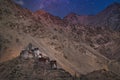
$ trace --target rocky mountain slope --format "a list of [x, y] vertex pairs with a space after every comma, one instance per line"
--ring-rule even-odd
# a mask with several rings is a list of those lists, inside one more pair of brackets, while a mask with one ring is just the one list
[[25, 59], [21, 57], [20, 58], [20, 54], [18, 57], [14, 58], [13, 59], [8, 61], [4, 63], [0, 63], [0, 79], [3, 80], [22, 80], [20, 79], [25, 80], [109, 80], [107, 79], [112, 80], [119, 80], [120, 78], [120, 76], [119, 76], [114, 73], [110, 71], [107, 71], [103, 69], [103, 70], [94, 71], [85, 75], [83, 75], [81, 74], [78, 78], [77, 75], [72, 76], [71, 74], [63, 69], [58, 67], [57, 69], [52, 69], [50, 66], [49, 62], [47, 63], [42, 62], [38, 62], [33, 58]]
[[109, 6], [104, 10], [96, 15], [92, 15], [84, 16], [78, 15], [74, 13], [72, 13], [66, 16], [64, 19], [68, 21], [69, 23], [78, 24], [89, 25], [94, 26], [98, 27], [96, 26], [100, 27], [103, 26], [101, 27], [106, 27], [111, 28], [115, 30], [120, 31], [120, 22], [119, 24], [120, 20], [120, 3], [114, 3]]
[[[8, 61], [8, 64], [12, 64], [7, 60], [10, 60], [18, 56], [21, 51], [24, 47], [30, 43], [39, 47], [41, 51], [51, 58], [57, 60], [57, 61], [61, 68], [65, 69], [67, 71], [73, 75], [75, 75], [86, 74], [94, 71], [103, 69], [114, 72], [115, 73], [119, 75], [120, 73], [119, 63], [120, 59], [119, 53], [120, 49], [120, 33], [112, 30], [106, 29], [104, 26], [100, 27], [94, 27], [82, 25], [80, 23], [78, 24], [69, 23], [68, 21], [63, 20], [48, 13], [44, 11], [38, 11], [35, 13], [33, 13], [26, 9], [21, 8], [20, 6], [14, 3], [10, 0], [1, 0], [0, 5], [0, 56], [0, 62], [7, 61]], [[118, 70], [115, 70], [117, 66]], [[113, 66], [113, 62], [115, 63]]]
[[34, 59], [26, 59], [20, 58], [20, 56], [16, 58], [15, 58], [12, 60], [6, 62], [2, 64], [0, 64], [0, 79], [3, 80], [22, 80], [20, 79], [25, 80], [72, 80], [73, 78], [69, 73], [64, 70], [59, 68], [60, 69], [52, 69], [50, 68], [50, 64], [48, 63], [45, 64], [41, 62], [35, 62]]
[[82, 75], [81, 79], [86, 80], [119, 80], [120, 78], [120, 77], [113, 73], [109, 71], [101, 70], [97, 70], [99, 71], [96, 71], [89, 73], [86, 75]]

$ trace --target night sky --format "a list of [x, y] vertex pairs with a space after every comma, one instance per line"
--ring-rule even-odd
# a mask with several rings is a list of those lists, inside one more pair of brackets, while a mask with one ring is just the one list
[[115, 2], [119, 2], [120, 4], [120, 0], [15, 0], [15, 2], [19, 4], [25, 8], [27, 8], [34, 12], [34, 11], [39, 10], [41, 9], [46, 11], [56, 16], [58, 16], [62, 18], [63, 17], [72, 12], [73, 12], [80, 15], [94, 15], [98, 13], [104, 9], [109, 5]]

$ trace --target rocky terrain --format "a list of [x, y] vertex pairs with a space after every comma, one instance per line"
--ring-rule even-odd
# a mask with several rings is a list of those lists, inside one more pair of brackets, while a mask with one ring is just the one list
[[94, 71], [90, 73], [89, 73], [86, 75], [82, 75], [81, 80], [119, 80], [120, 78], [120, 77], [113, 73], [109, 71], [101, 70], [97, 70], [99, 71]]
[[[89, 21], [88, 16], [82, 16], [79, 21], [77, 17], [81, 17], [72, 13], [65, 18], [61, 19], [46, 12], [41, 10], [34, 13], [33, 13], [26, 9], [21, 8], [21, 7], [10, 0], [1, 0], [0, 3], [0, 63], [1, 61], [0, 70], [0, 77], [6, 80], [10, 74], [12, 70], [7, 70], [10, 65], [14, 66], [14, 70], [15, 68], [16, 70], [17, 64], [16, 67], [14, 61], [18, 60], [18, 66], [20, 63], [18, 58], [16, 58], [20, 53], [23, 48], [30, 43], [37, 46], [43, 52], [52, 59], [58, 60], [57, 61], [59, 65], [59, 66], [72, 75], [80, 76], [82, 74], [87, 75], [85, 76], [91, 77], [91, 75], [97, 74], [104, 75], [98, 70], [102, 70], [105, 69], [105, 73], [108, 77], [108, 79], [110, 78], [113, 80], [113, 77], [119, 75], [120, 73], [120, 68], [119, 64], [120, 60], [120, 32], [111, 29], [108, 27], [112, 27], [115, 24], [120, 24], [114, 22], [117, 22], [113, 20], [110, 24], [110, 25], [105, 25], [99, 20], [103, 19], [102, 21], [106, 22], [106, 24], [108, 24], [108, 21], [104, 18], [100, 18], [105, 16], [108, 17], [112, 16], [112, 17], [116, 18], [119, 14], [119, 4], [117, 3], [114, 4], [109, 7], [104, 11], [95, 16], [94, 17], [99, 16], [101, 17], [97, 20], [91, 16], [89, 17], [93, 19], [94, 20], [90, 20], [96, 23], [92, 24], [88, 24], [86, 20], [88, 20]], [[114, 10], [118, 11], [116, 14], [113, 14]], [[26, 61], [20, 61], [22, 64], [26, 63]], [[8, 66], [4, 69], [3, 73], [2, 71], [5, 65]], [[21, 76], [18, 80], [23, 78], [25, 76]], [[37, 80], [41, 79], [42, 75], [38, 79], [34, 79]], [[109, 13], [110, 10], [111, 12], [109, 15], [105, 13]], [[30, 69], [30, 73], [35, 71], [31, 70]], [[6, 74], [6, 76], [2, 77], [3, 74]], [[23, 68], [27, 71], [28, 68]], [[60, 74], [61, 71], [58, 71], [58, 74]], [[93, 80], [99, 80], [95, 78], [94, 78]], [[114, 80], [120, 79], [119, 77]], [[29, 80], [33, 79], [34, 78], [29, 78]], [[10, 71], [10, 72], [7, 73], [6, 71]], [[25, 64], [27, 66], [30, 64]], [[117, 30], [120, 27], [118, 26]], [[28, 59], [27, 63], [29, 63]], [[30, 63], [32, 63], [31, 61], [30, 59]], [[54, 75], [54, 73], [50, 75]], [[24, 78], [25, 80], [28, 78]], [[91, 80], [93, 79], [89, 79], [87, 80]], [[119, 16], [118, 19], [116, 20], [119, 20]], [[97, 23], [100, 22], [102, 23]], [[97, 72], [92, 72], [95, 71]]]
[[101, 26], [104, 27], [110, 28], [115, 30], [120, 31], [120, 23], [119, 25], [120, 19], [120, 3], [116, 3], [116, 2], [112, 4], [106, 8], [106, 9], [95, 15], [89, 15], [85, 16], [74, 14], [76, 13], [71, 13], [64, 18], [66, 20], [70, 23], [76, 24], [80, 24], [92, 26], [101, 27]]
[[[72, 80], [73, 78], [69, 73], [62, 69], [61, 68], [57, 69], [51, 69], [49, 63], [43, 64], [45, 63], [40, 62], [42, 63], [38, 62], [35, 62], [34, 59], [24, 59], [20, 58], [20, 56], [16, 58], [14, 58], [14, 59], [2, 64], [0, 64], [0, 71], [1, 71], [0, 75], [0, 79], [3, 80], [22, 80], [20, 79], [25, 80]], [[7, 69], [7, 73], [6, 71]]]

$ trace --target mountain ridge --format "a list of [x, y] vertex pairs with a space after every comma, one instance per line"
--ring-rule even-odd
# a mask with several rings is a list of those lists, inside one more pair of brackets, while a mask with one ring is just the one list
[[[119, 19], [120, 14], [119, 16], [120, 12], [120, 9], [119, 11], [120, 7], [120, 3], [114, 3], [112, 4], [107, 7], [102, 11], [99, 13], [95, 15], [89, 15], [83, 16], [75, 15], [73, 16], [73, 20], [77, 21], [75, 23], [74, 21], [73, 24], [80, 24], [78, 23], [85, 25], [98, 26], [98, 27], [102, 26], [111, 28], [115, 30], [118, 30], [119, 31], [120, 26], [119, 22], [120, 18]], [[67, 20], [66, 17], [65, 16], [65, 20]], [[70, 18], [72, 16], [68, 17], [70, 16], [67, 17]], [[71, 24], [72, 22], [71, 20], [70, 22]], [[69, 19], [68, 20], [69, 21]]]

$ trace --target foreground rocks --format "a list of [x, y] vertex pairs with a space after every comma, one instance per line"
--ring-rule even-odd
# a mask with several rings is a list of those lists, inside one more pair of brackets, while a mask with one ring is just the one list
[[48, 64], [50, 63], [43, 64], [45, 63], [39, 62], [35, 62], [34, 59], [23, 59], [19, 57], [16, 58], [10, 61], [0, 64], [0, 79], [3, 80], [72, 80], [73, 78], [69, 73], [62, 69], [61, 68], [57, 69], [51, 69], [50, 65]]

